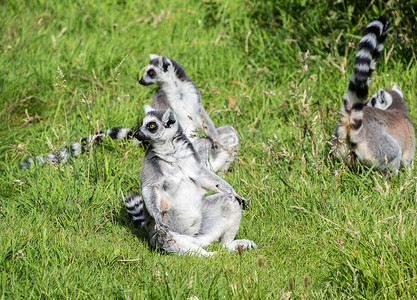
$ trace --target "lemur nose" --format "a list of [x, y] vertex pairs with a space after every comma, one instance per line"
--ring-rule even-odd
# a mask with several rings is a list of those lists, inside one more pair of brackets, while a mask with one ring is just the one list
[[143, 78], [143, 77], [139, 80], [139, 84], [143, 85], [144, 86], [150, 85], [153, 83], [146, 82]]
[[143, 132], [140, 129], [134, 133], [134, 137], [138, 140], [140, 141], [144, 141], [148, 139]]

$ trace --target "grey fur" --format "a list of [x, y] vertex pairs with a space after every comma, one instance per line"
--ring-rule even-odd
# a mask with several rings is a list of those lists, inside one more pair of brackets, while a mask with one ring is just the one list
[[[175, 113], [186, 135], [192, 143], [201, 157], [201, 161], [211, 168], [214, 171], [227, 171], [233, 161], [238, 149], [239, 139], [235, 130], [231, 126], [226, 126], [216, 129], [213, 123], [209, 117], [201, 102], [201, 96], [195, 84], [186, 74], [182, 67], [174, 60], [164, 56], [158, 56], [153, 54], [143, 76], [139, 82], [143, 85], [149, 85], [156, 84], [159, 86], [154, 95], [151, 105], [154, 109], [172, 109]], [[200, 131], [205, 135], [200, 137]]]
[[[148, 140], [150, 145], [145, 157], [141, 174], [142, 197], [135, 195], [126, 199], [126, 205], [134, 220], [143, 220], [148, 234], [151, 246], [177, 255], [194, 254], [209, 256], [214, 254], [203, 249], [214, 242], [219, 241], [230, 251], [236, 251], [239, 244], [244, 249], [251, 250], [257, 247], [251, 240], [233, 240], [240, 226], [241, 216], [240, 204], [246, 209], [246, 200], [237, 194], [229, 184], [202, 164], [190, 141], [184, 134], [180, 125], [172, 111], [154, 110], [147, 105], [147, 112], [142, 126], [135, 136], [142, 140]], [[208, 191], [215, 192], [206, 197]], [[140, 209], [143, 202], [145, 209]]]
[[396, 85], [390, 90], [380, 90], [364, 105], [364, 100], [367, 96], [370, 77], [375, 67], [376, 59], [380, 56], [388, 27], [389, 21], [383, 17], [378, 17], [368, 25], [364, 36], [361, 40], [359, 49], [356, 59], [355, 71], [351, 78], [348, 91], [344, 96], [344, 105], [342, 109], [342, 116], [333, 136], [334, 150], [335, 154], [355, 166], [358, 161], [367, 166], [373, 166], [377, 169], [383, 171], [388, 177], [397, 172], [401, 165], [409, 165], [414, 159], [415, 139], [414, 126], [408, 114], [405, 102], [400, 88]]
[[377, 93], [373, 95], [371, 99], [367, 102], [366, 106], [373, 107], [384, 110], [391, 109], [397, 109], [405, 111], [408, 115], [408, 112], [405, 101], [404, 102], [403, 95], [401, 89], [398, 85], [394, 85], [391, 89], [379, 89]]

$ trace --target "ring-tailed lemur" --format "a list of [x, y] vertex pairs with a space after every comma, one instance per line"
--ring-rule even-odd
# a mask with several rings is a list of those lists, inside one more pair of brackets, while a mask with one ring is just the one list
[[[151, 59], [144, 75], [139, 82], [143, 85], [159, 84], [159, 86], [153, 98], [151, 105], [154, 109], [166, 109], [170, 108], [175, 112], [184, 131], [187, 136], [192, 142], [200, 156], [202, 162], [205, 162], [214, 171], [224, 171], [228, 170], [237, 153], [239, 141], [236, 131], [230, 126], [223, 126], [216, 129], [201, 103], [201, 97], [199, 92], [193, 81], [188, 77], [183, 69], [178, 63], [171, 59], [163, 56], [150, 55]], [[26, 159], [21, 164], [22, 168], [28, 168], [35, 164], [40, 165], [47, 163], [66, 163], [69, 157], [76, 157], [83, 152], [82, 146], [92, 141], [96, 143], [99, 139], [92, 140], [93, 135], [82, 139], [82, 143], [76, 143], [56, 154], [51, 153], [46, 155]], [[112, 128], [100, 134], [119, 140], [131, 137], [133, 130], [126, 128]], [[201, 137], [198, 135], [200, 130], [204, 131], [205, 136]]]
[[[213, 123], [202, 105], [201, 96], [195, 84], [186, 74], [183, 68], [175, 61], [167, 57], [151, 54], [149, 63], [142, 78], [140, 79], [139, 83], [145, 86], [155, 84], [159, 86], [154, 95], [151, 105], [154, 109], [166, 109], [171, 108], [175, 113], [186, 135], [192, 143], [200, 156], [202, 162], [207, 162], [207, 165], [214, 171], [222, 170], [227, 171], [237, 152], [239, 141], [236, 131], [230, 126], [223, 126], [216, 129]], [[204, 137], [199, 136], [199, 131], [203, 131]]]
[[34, 158], [27, 158], [21, 162], [21, 168], [29, 168], [33, 165], [41, 166], [45, 164], [61, 163], [64, 164], [72, 157], [77, 157], [81, 154], [92, 144], [100, 142], [103, 138], [108, 137], [118, 140], [129, 139], [133, 138], [133, 130], [129, 128], [121, 128], [118, 127], [102, 131], [98, 134], [92, 134], [87, 137], [81, 139], [81, 141], [73, 144], [57, 153], [51, 153], [44, 155], [37, 156]]
[[392, 90], [380, 90], [366, 105], [364, 101], [368, 95], [369, 81], [377, 59], [381, 54], [389, 25], [388, 19], [384, 17], [376, 17], [366, 28], [365, 33], [359, 44], [359, 50], [356, 56], [354, 72], [350, 80], [349, 87], [343, 98], [342, 116], [334, 133], [333, 142], [337, 154], [354, 164], [358, 161], [367, 166], [372, 166], [390, 176], [393, 172], [397, 172], [401, 164], [407, 165], [412, 161], [414, 156], [415, 140], [414, 127], [408, 113], [399, 87], [394, 86]]
[[[134, 221], [139, 221], [146, 227], [151, 246], [177, 255], [192, 254], [207, 256], [214, 254], [203, 249], [214, 242], [219, 241], [230, 251], [236, 251], [240, 244], [241, 249], [251, 250], [257, 247], [255, 243], [249, 240], [234, 240], [241, 221], [241, 207], [247, 208], [246, 200], [237, 194], [229, 184], [210, 170], [202, 163], [192, 144], [183, 132], [180, 124], [172, 110], [155, 110], [149, 106], [145, 106], [146, 115], [141, 128], [134, 135], [140, 141], [148, 141], [150, 145], [147, 151], [142, 168], [141, 177], [142, 197], [135, 193], [125, 199], [126, 206]], [[206, 195], [209, 190], [215, 194]]]

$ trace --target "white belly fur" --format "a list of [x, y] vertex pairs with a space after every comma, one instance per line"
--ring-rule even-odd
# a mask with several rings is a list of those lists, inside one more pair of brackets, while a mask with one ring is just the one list
[[198, 92], [196, 93], [195, 87], [190, 83], [183, 83], [182, 85], [177, 87], [173, 93], [167, 93], [167, 99], [170, 106], [176, 114], [177, 117], [186, 136], [189, 137], [194, 134], [196, 130], [202, 129], [202, 122], [200, 109], [201, 105]]
[[196, 165], [191, 166], [186, 164], [185, 161], [189, 161], [189, 159], [184, 161], [182, 167], [174, 164], [165, 165], [164, 168], [171, 174], [164, 183], [163, 197], [168, 200], [168, 209], [166, 212], [166, 221], [173, 231], [183, 234], [192, 235], [198, 233], [201, 225], [201, 211], [203, 192], [198, 184], [190, 178], [197, 176], [196, 175]]

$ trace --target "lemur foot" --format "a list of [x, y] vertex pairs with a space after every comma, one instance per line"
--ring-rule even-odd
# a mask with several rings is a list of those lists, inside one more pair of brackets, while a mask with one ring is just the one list
[[242, 250], [251, 251], [257, 249], [257, 246], [253, 241], [244, 239], [238, 239], [240, 240], [235, 240], [228, 244], [226, 246], [230, 252], [237, 252], [240, 245], [241, 249]]

